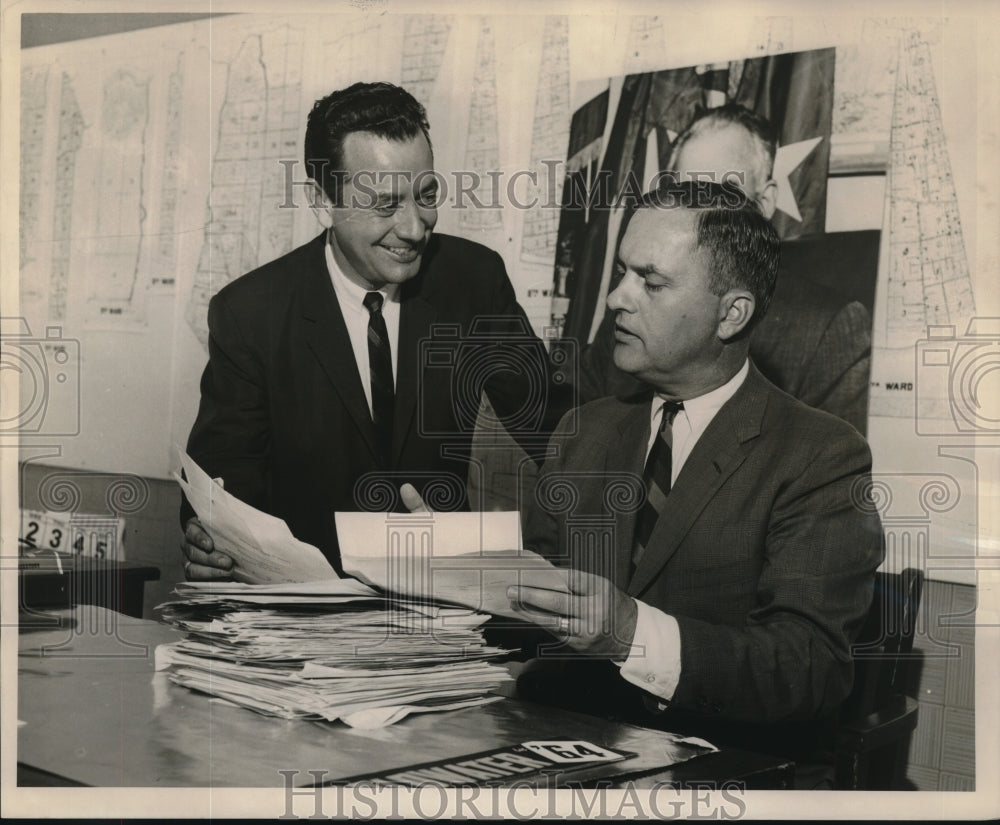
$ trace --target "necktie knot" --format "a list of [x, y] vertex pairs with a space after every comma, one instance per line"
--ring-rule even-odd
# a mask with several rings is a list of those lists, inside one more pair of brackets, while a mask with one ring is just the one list
[[371, 315], [380, 312], [383, 304], [383, 295], [379, 292], [367, 292], [362, 302]]
[[685, 408], [682, 401], [666, 401], [663, 406], [660, 428], [661, 433], [667, 426], [672, 425], [673, 421], [679, 412]]

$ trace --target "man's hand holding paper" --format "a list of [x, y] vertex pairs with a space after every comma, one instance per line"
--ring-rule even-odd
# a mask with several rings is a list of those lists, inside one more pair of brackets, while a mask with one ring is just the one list
[[507, 595], [511, 602], [514, 616], [536, 624], [560, 636], [565, 636], [568, 645], [578, 652], [622, 661], [628, 656], [635, 633], [638, 609], [634, 600], [603, 577], [574, 569], [567, 571], [566, 583], [570, 592], [559, 592], [537, 586], [530, 582], [508, 588]]
[[181, 547], [186, 560], [184, 567], [186, 579], [193, 581], [226, 580], [233, 578], [233, 560], [223, 553], [215, 550], [214, 542], [196, 516], [187, 522]]
[[182, 451], [181, 458], [185, 478], [177, 478], [187, 499], [198, 515], [187, 523], [182, 549], [187, 559], [185, 570], [187, 578], [193, 580], [215, 580], [232, 578], [247, 583], [299, 582], [338, 578], [336, 573], [318, 549], [295, 538], [282, 520], [257, 510], [227, 493], [220, 480], [213, 480]]

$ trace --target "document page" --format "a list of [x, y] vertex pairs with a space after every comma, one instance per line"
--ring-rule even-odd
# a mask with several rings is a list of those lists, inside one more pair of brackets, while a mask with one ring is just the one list
[[513, 512], [407, 513], [338, 513], [336, 522], [344, 571], [380, 588], [412, 597], [448, 601], [494, 615], [521, 618], [513, 609], [506, 594], [508, 586], [522, 584], [568, 593], [566, 571], [555, 567], [540, 555], [521, 548], [519, 513]]
[[183, 451], [179, 451], [186, 479], [175, 473], [175, 477], [202, 524], [213, 540], [217, 549], [234, 560], [233, 578], [248, 583], [276, 583], [314, 581], [339, 578], [319, 549], [295, 538], [284, 521], [254, 508], [225, 491], [221, 479], [212, 479]]

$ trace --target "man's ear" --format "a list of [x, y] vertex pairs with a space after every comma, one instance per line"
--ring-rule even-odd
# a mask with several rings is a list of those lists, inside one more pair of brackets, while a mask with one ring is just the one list
[[323, 227], [327, 229], [331, 228], [333, 224], [333, 216], [331, 212], [333, 205], [329, 197], [316, 180], [309, 178], [309, 194], [311, 206], [318, 220]]
[[718, 327], [718, 335], [721, 340], [728, 341], [732, 339], [745, 329], [753, 316], [755, 309], [755, 300], [753, 294], [745, 290], [730, 290], [720, 300], [721, 315]]
[[776, 210], [777, 198], [777, 182], [773, 179], [769, 179], [757, 194], [755, 199], [759, 206], [764, 217], [769, 221]]

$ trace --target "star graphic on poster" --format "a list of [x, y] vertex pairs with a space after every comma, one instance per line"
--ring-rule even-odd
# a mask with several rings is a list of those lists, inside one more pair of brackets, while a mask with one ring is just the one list
[[777, 191], [776, 208], [784, 212], [797, 221], [801, 222], [802, 218], [789, 179], [790, 174], [797, 168], [822, 140], [822, 136], [781, 146], [777, 149], [774, 163], [773, 178], [777, 184]]

